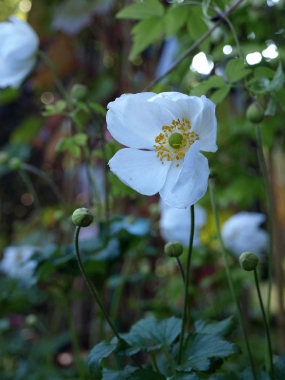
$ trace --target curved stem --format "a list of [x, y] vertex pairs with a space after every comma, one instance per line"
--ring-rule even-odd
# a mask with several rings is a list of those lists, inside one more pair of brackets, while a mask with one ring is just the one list
[[185, 274], [180, 260], [179, 257], [176, 257], [176, 262], [180, 272], [184, 285], [185, 283]]
[[122, 340], [115, 327], [113, 323], [110, 319], [98, 295], [96, 290], [90, 280], [86, 272], [81, 259], [79, 248], [79, 243], [78, 239], [80, 230], [81, 227], [77, 226], [75, 232], [74, 238], [76, 254], [79, 266], [83, 276], [85, 280], [88, 285], [90, 290], [94, 297], [97, 303], [100, 308], [102, 313], [106, 319], [115, 336], [116, 336], [119, 341]]
[[173, 63], [167, 71], [160, 76], [156, 78], [147, 86], [142, 90], [142, 92], [147, 91], [160, 81], [171, 72], [173, 71], [175, 67], [179, 65], [185, 58], [209, 36], [212, 34], [212, 33], [231, 12], [244, 0], [237, 0], [226, 12], [219, 14], [219, 18], [217, 22], [193, 44]]
[[184, 333], [187, 317], [187, 313], [190, 318], [188, 310], [189, 296], [189, 284], [190, 268], [192, 251], [194, 235], [195, 221], [195, 214], [194, 205], [192, 205], [190, 209], [191, 215], [190, 239], [189, 243], [187, 260], [186, 265], [185, 281], [185, 285], [184, 290], [185, 290], [184, 297], [184, 304], [182, 318], [181, 330], [179, 346], [178, 357], [177, 361], [179, 365], [180, 364], [182, 356], [183, 345], [184, 341]]
[[[86, 282], [97, 303], [100, 308], [102, 313], [106, 319], [115, 336], [116, 336], [119, 342], [125, 342], [120, 336], [115, 327], [113, 323], [109, 317], [100, 299], [96, 290], [90, 280], [86, 272], [81, 259], [79, 248], [79, 234], [81, 227], [77, 226], [75, 232], [74, 239], [76, 254], [78, 262], [79, 267]], [[133, 354], [131, 357], [136, 364], [141, 368], [142, 368], [142, 366]]]
[[274, 380], [274, 371], [273, 360], [272, 347], [271, 343], [270, 334], [267, 321], [262, 299], [261, 295], [260, 290], [257, 272], [256, 267], [254, 270], [254, 275], [255, 283], [257, 291], [259, 301], [262, 313], [265, 329], [267, 341], [269, 358], [270, 362], [270, 366], [271, 370], [270, 369], [271, 375], [271, 379]]
[[214, 216], [217, 233], [218, 239], [221, 245], [222, 251], [225, 267], [227, 278], [232, 296], [233, 299], [236, 305], [237, 314], [239, 323], [241, 328], [245, 343], [247, 351], [251, 366], [252, 373], [255, 380], [257, 379], [254, 369], [254, 364], [252, 355], [250, 349], [249, 343], [245, 329], [240, 307], [234, 288], [229, 267], [228, 255], [223, 241], [221, 236], [220, 229], [219, 220], [216, 206], [214, 196], [214, 191], [213, 187], [212, 180], [209, 181], [210, 196], [212, 209]]
[[57, 188], [52, 180], [41, 170], [29, 164], [25, 163], [23, 165], [23, 169], [25, 169], [27, 171], [39, 176], [41, 178], [49, 185], [51, 189], [54, 193], [60, 202], [62, 203], [66, 216], [68, 215], [68, 211], [66, 205], [66, 203], [64, 199]]
[[270, 324], [270, 308], [271, 294], [273, 271], [273, 235], [274, 231], [273, 226], [273, 209], [271, 192], [270, 190], [269, 177], [262, 146], [262, 139], [259, 125], [257, 124], [255, 125], [257, 140], [258, 152], [259, 154], [261, 167], [262, 171], [266, 197], [268, 210], [268, 221], [270, 238], [269, 249], [269, 254], [268, 277], [268, 293], [267, 298], [266, 311], [267, 323]]

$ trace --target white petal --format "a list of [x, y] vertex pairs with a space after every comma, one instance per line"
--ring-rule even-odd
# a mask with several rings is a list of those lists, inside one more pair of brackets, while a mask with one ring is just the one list
[[201, 99], [203, 103], [203, 107], [201, 111], [195, 118], [192, 125], [194, 131], [199, 135], [199, 139], [201, 142], [201, 150], [204, 151], [214, 152], [217, 150], [216, 141], [217, 127], [217, 123], [215, 113], [215, 104], [208, 99], [204, 96], [202, 96]]
[[154, 141], [156, 136], [160, 133], [163, 125], [169, 125], [174, 117], [170, 111], [162, 104], [155, 104], [155, 102], [148, 102], [147, 100], [152, 97], [155, 93], [143, 93], [139, 94], [125, 94], [108, 104], [107, 121], [107, 126], [110, 132], [115, 139], [122, 144], [132, 148], [153, 150]]
[[118, 151], [113, 158], [109, 161], [109, 165], [112, 172], [118, 176], [122, 182], [144, 195], [155, 195], [164, 185], [169, 167], [171, 162], [163, 164], [157, 157], [156, 153], [152, 151], [143, 151], [130, 148], [126, 148]]
[[182, 169], [179, 171], [174, 162], [168, 173], [165, 185], [160, 192], [162, 198], [169, 206], [180, 208], [184, 208], [192, 205], [198, 201], [202, 197], [203, 197], [207, 189], [209, 173], [208, 161], [206, 157], [199, 153], [200, 142], [196, 141], [191, 147], [186, 156], [183, 163]]

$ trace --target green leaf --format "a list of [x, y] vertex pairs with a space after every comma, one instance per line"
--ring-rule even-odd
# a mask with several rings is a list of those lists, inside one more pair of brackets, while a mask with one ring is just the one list
[[283, 87], [284, 81], [284, 76], [281, 61], [278, 66], [277, 70], [269, 86], [269, 91], [273, 91], [275, 92], [279, 90]]
[[208, 79], [202, 82], [191, 90], [191, 95], [198, 96], [204, 95], [211, 89], [216, 88], [220, 88], [225, 86], [226, 85], [225, 82], [221, 76], [213, 75]]
[[129, 356], [134, 354], [139, 351], [145, 351], [147, 352], [159, 349], [162, 347], [169, 349], [169, 347], [174, 341], [180, 333], [181, 325], [181, 319], [173, 317], [166, 319], [162, 320], [158, 320], [152, 317], [148, 317], [139, 321], [134, 325], [132, 327], [129, 333], [122, 334], [122, 338], [126, 340], [131, 347], [125, 350], [125, 354]]
[[163, 16], [164, 12], [164, 8], [162, 4], [157, 0], [144, 0], [143, 2], [139, 2], [128, 6], [124, 8], [116, 14], [116, 18], [122, 19], [125, 18], [136, 19], [140, 20], [147, 19], [153, 16], [159, 16], [159, 17]]
[[283, 353], [279, 358], [277, 362], [274, 365], [274, 369], [275, 379], [278, 380], [282, 380], [284, 379], [285, 369], [285, 353]]
[[79, 146], [74, 144], [69, 144], [68, 148], [67, 148], [69, 153], [74, 157], [76, 158], [80, 158], [81, 154], [81, 151]]
[[86, 145], [88, 138], [89, 137], [85, 134], [83, 133], [79, 133], [77, 134], [72, 137], [72, 141], [77, 144], [82, 146]]
[[140, 369], [132, 373], [128, 379], [133, 380], [167, 380], [167, 378], [163, 375], [161, 373], [155, 372], [151, 370], [145, 369]]
[[222, 338], [225, 338], [231, 334], [235, 328], [237, 323], [235, 316], [231, 316], [219, 322], [218, 321], [200, 320], [196, 321], [195, 324], [195, 330], [197, 333], [201, 333], [213, 335], [216, 335]]
[[131, 379], [130, 375], [135, 371], [138, 369], [135, 367], [126, 366], [123, 370], [117, 371], [115, 371], [107, 369], [104, 368], [102, 372], [103, 378], [102, 376], [102, 380], [129, 380]]
[[[202, 9], [197, 7], [192, 7], [190, 13], [188, 13], [188, 17], [187, 28], [190, 35], [194, 41], [198, 40], [202, 35], [208, 31], [208, 28], [203, 19], [202, 20], [203, 16]], [[199, 50], [204, 52], [206, 53], [206, 55], [209, 50], [210, 40], [209, 36], [198, 46]]]
[[230, 90], [230, 86], [225, 86], [215, 91], [210, 97], [211, 100], [216, 104], [217, 104], [221, 103], [228, 94]]
[[250, 74], [253, 70], [246, 68], [243, 60], [235, 58], [235, 59], [230, 60], [227, 64], [225, 70], [227, 78], [230, 83], [234, 83], [240, 80]]
[[188, 19], [189, 12], [187, 11], [187, 7], [181, 6], [172, 6], [174, 7], [169, 7], [164, 17], [165, 32], [166, 32], [167, 37], [169, 37], [176, 33], [179, 29], [181, 29]]
[[269, 116], [274, 116], [276, 112], [277, 105], [276, 100], [272, 97], [270, 97], [268, 102], [267, 107], [264, 113], [264, 115]]
[[16, 143], [32, 143], [34, 140], [39, 131], [42, 127], [42, 117], [32, 116], [23, 121], [17, 129], [11, 134], [10, 141]]
[[129, 57], [130, 61], [134, 59], [151, 44], [157, 40], [161, 38], [162, 33], [164, 29], [164, 25], [163, 18], [159, 16], [154, 16], [152, 17], [141, 21], [133, 27], [131, 32], [133, 35], [133, 45]]
[[102, 378], [101, 367], [101, 363], [102, 359], [107, 357], [115, 350], [117, 345], [113, 343], [103, 341], [93, 347], [88, 356], [88, 365], [92, 373], [96, 379], [97, 380], [101, 380]]
[[186, 339], [184, 344], [182, 356], [182, 364], [176, 368], [179, 371], [189, 371], [193, 370], [204, 371], [210, 370], [211, 362], [210, 358], [218, 358], [216, 357], [225, 358], [230, 356], [233, 354], [238, 354], [242, 352], [237, 345], [228, 342], [219, 338], [218, 336], [214, 335], [196, 333], [194, 334], [189, 334]]
[[70, 138], [61, 138], [57, 143], [55, 149], [58, 153], [59, 152], [67, 150], [70, 144]]
[[175, 375], [169, 378], [169, 380], [199, 380], [198, 376], [194, 373], [191, 373], [187, 372], [189, 373], [178, 373]]
[[[246, 369], [240, 372], [234, 372], [236, 373], [231, 372], [226, 374], [216, 374], [211, 376], [208, 380], [255, 380], [255, 379], [252, 373], [251, 369]], [[270, 378], [264, 371], [260, 370], [255, 372], [256, 378], [258, 380], [270, 380]], [[279, 378], [274, 379], [279, 380]]]
[[274, 70], [271, 69], [267, 67], [261, 66], [260, 66], [254, 69], [254, 77], [259, 78], [266, 78], [271, 79], [273, 78], [275, 74]]
[[98, 103], [90, 102], [89, 104], [90, 108], [91, 108], [97, 113], [105, 117], [106, 116], [106, 112], [107, 112], [105, 108], [99, 104]]

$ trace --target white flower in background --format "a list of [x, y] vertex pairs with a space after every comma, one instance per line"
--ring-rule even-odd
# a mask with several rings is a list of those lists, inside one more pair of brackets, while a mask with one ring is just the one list
[[30, 282], [34, 274], [35, 269], [38, 263], [34, 260], [31, 260], [31, 257], [38, 248], [31, 246], [9, 246], [4, 251], [3, 258], [0, 264], [0, 270], [10, 277], [28, 282]]
[[111, 170], [127, 185], [144, 195], [153, 195], [159, 192], [162, 199], [170, 206], [180, 208], [185, 208], [197, 202], [205, 193], [207, 189], [209, 173], [208, 160], [200, 151], [216, 152], [217, 148], [216, 143], [216, 130], [217, 126], [215, 114], [215, 105], [204, 96], [200, 97], [190, 96], [175, 92], [165, 92], [160, 94], [151, 93], [125, 94], [108, 104], [107, 121], [107, 127], [114, 138], [120, 143], [128, 147], [118, 151], [109, 163]]
[[66, 0], [59, 5], [55, 10], [55, 16], [53, 22], [53, 27], [69, 35], [73, 35], [78, 33], [82, 29], [90, 24], [95, 13], [99, 14], [103, 14], [108, 11], [113, 1], [114, 0], [95, 0], [91, 1], [85, 0]]
[[28, 23], [14, 17], [10, 17], [9, 22], [0, 22], [0, 29], [0, 88], [2, 88], [10, 86], [16, 88], [20, 86], [23, 81], [33, 68], [36, 62], [36, 54], [39, 44], [39, 39], [35, 32]]
[[[178, 241], [185, 246], [189, 246], [190, 232], [191, 221], [190, 212], [190, 208], [182, 209], [174, 208], [167, 205], [163, 202], [160, 202], [161, 215], [160, 222], [160, 233], [165, 242]], [[193, 246], [200, 246], [200, 241], [199, 236], [200, 228], [205, 224], [206, 220], [206, 212], [200, 205], [195, 205], [195, 220], [194, 235]]]
[[222, 231], [222, 236], [225, 246], [229, 250], [238, 258], [242, 253], [247, 251], [256, 254], [260, 259], [263, 252], [267, 250], [269, 241], [269, 236], [267, 232], [259, 227], [264, 222], [266, 218], [264, 214], [251, 212], [240, 212], [231, 217], [223, 224]]

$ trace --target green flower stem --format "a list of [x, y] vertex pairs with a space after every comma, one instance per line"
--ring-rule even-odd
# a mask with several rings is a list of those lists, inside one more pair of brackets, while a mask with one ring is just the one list
[[43, 51], [39, 50], [38, 53], [39, 57], [44, 61], [51, 70], [53, 74], [55, 81], [56, 85], [61, 96], [67, 101], [68, 107], [70, 110], [71, 108], [70, 101], [67, 93], [58, 75], [56, 67], [54, 63], [47, 54]]
[[154, 368], [156, 372], [161, 373], [157, 364], [155, 353], [152, 351], [153, 352], [149, 352], [151, 358], [153, 363]]
[[237, 0], [234, 4], [227, 9], [228, 10], [223, 13], [219, 14], [219, 18], [217, 22], [205, 33], [188, 48], [170, 67], [165, 73], [155, 79], [147, 86], [142, 90], [142, 92], [147, 91], [159, 82], [171, 72], [189, 55], [209, 36], [213, 33], [213, 32], [225, 19], [243, 0]]
[[71, 336], [71, 340], [74, 353], [75, 361], [78, 371], [80, 380], [84, 380], [86, 378], [85, 375], [85, 370], [83, 362], [81, 358], [80, 351], [80, 349], [78, 339], [76, 334], [76, 330], [74, 324], [70, 307], [68, 298], [67, 297], [65, 293], [66, 292], [61, 292], [64, 305], [66, 312], [67, 317]]
[[45, 235], [45, 226], [43, 221], [42, 210], [41, 206], [32, 182], [31, 181], [29, 177], [24, 170], [20, 169], [19, 171], [19, 175], [20, 175], [27, 188], [28, 192], [33, 196], [34, 200], [35, 209], [36, 209], [38, 216], [40, 220], [41, 229], [42, 234]]
[[164, 349], [163, 352], [164, 353], [167, 360], [170, 366], [171, 370], [174, 376], [176, 373], [176, 369], [172, 358], [168, 350], [166, 349]]
[[269, 249], [268, 282], [268, 291], [266, 307], [266, 311], [267, 323], [270, 324], [270, 311], [271, 291], [272, 287], [273, 267], [273, 235], [274, 231], [273, 224], [273, 209], [271, 192], [270, 188], [269, 177], [262, 146], [262, 140], [260, 128], [258, 124], [255, 125], [256, 132], [258, 152], [259, 154], [261, 167], [262, 171], [266, 197], [268, 210], [268, 221], [270, 238]]
[[179, 257], [174, 258], [176, 259], [176, 262], [180, 272], [184, 285], [185, 283], [185, 275], [181, 262]]
[[66, 216], [68, 216], [68, 212], [65, 200], [62, 196], [54, 183], [49, 177], [48, 175], [47, 175], [41, 170], [29, 164], [24, 163], [22, 167], [25, 170], [39, 176], [41, 178], [49, 185], [51, 189], [54, 193], [60, 202], [62, 203]]
[[[79, 267], [86, 282], [99, 307], [100, 307], [102, 313], [109, 325], [114, 334], [117, 338], [119, 342], [125, 342], [120, 336], [115, 327], [113, 323], [109, 317], [100, 299], [96, 290], [90, 280], [86, 272], [83, 264], [81, 258], [79, 248], [79, 234], [81, 227], [77, 226], [75, 230], [74, 240], [76, 253], [77, 258]], [[135, 357], [133, 354], [131, 357], [135, 363], [140, 367], [138, 368], [142, 368], [142, 366], [139, 362]]]
[[184, 332], [187, 318], [187, 314], [190, 319], [190, 314], [188, 309], [189, 297], [189, 282], [190, 268], [192, 251], [194, 235], [195, 221], [195, 214], [194, 205], [192, 205], [190, 209], [191, 215], [190, 241], [189, 242], [188, 253], [186, 265], [185, 282], [185, 287], [184, 300], [184, 304], [182, 316], [182, 321], [180, 338], [179, 345], [178, 357], [177, 361], [179, 365], [181, 362], [182, 354], [184, 339]]
[[254, 276], [256, 288], [260, 305], [260, 306], [262, 313], [266, 335], [268, 348], [268, 352], [269, 356], [270, 364], [271, 379], [274, 380], [274, 371], [273, 360], [272, 347], [271, 343], [270, 334], [267, 321], [262, 299], [260, 290], [257, 272], [256, 267], [254, 270]]
[[242, 316], [241, 310], [234, 288], [232, 280], [229, 266], [228, 255], [223, 241], [221, 235], [217, 210], [214, 197], [214, 187], [211, 179], [209, 182], [210, 196], [212, 209], [214, 216], [217, 233], [218, 239], [221, 245], [222, 251], [225, 267], [227, 278], [232, 296], [233, 299], [236, 305], [237, 315], [244, 339], [248, 356], [250, 361], [251, 368], [254, 379], [257, 380], [256, 374], [254, 370], [254, 364], [252, 355], [250, 349], [250, 347], [245, 328], [244, 322]]

